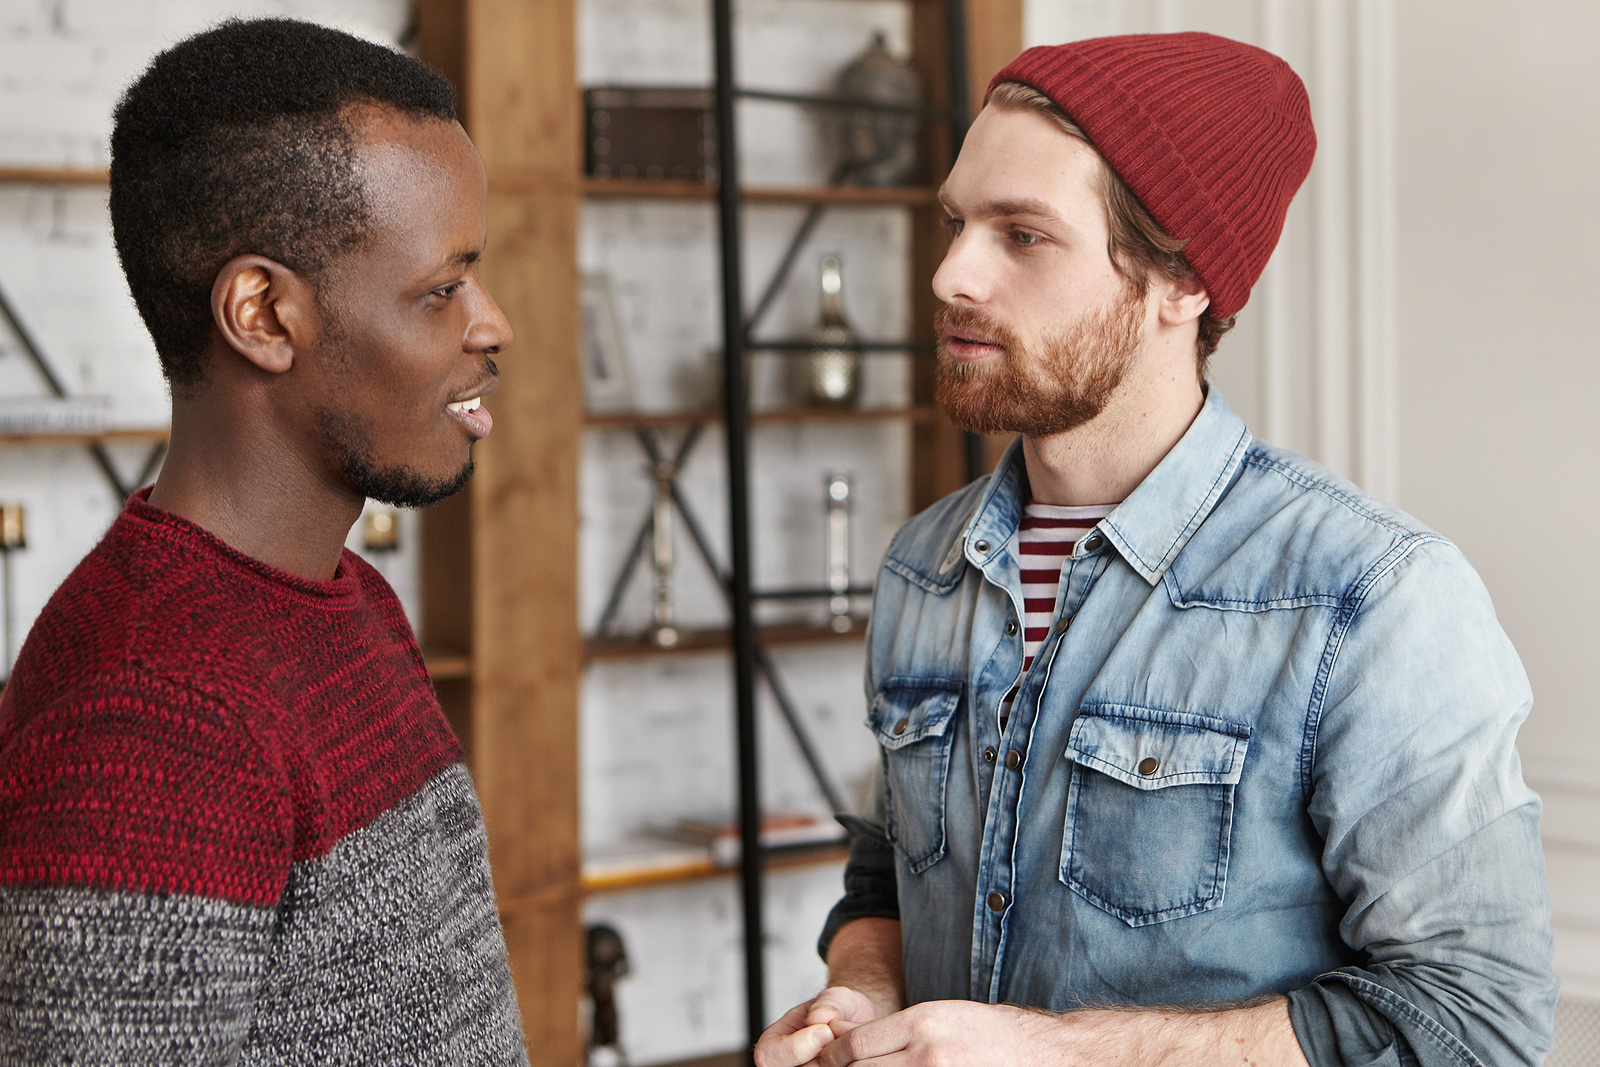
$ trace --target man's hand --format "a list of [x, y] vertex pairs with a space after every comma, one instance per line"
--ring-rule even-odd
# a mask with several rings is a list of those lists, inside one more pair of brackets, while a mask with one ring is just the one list
[[857, 1025], [889, 1016], [904, 1005], [904, 983], [901, 962], [900, 924], [897, 919], [861, 918], [844, 925], [835, 935], [828, 954], [830, 985], [810, 1001], [793, 1007], [763, 1033], [755, 1049], [755, 1067], [797, 1067], [814, 1064], [819, 1051], [835, 1038], [830, 1023]]
[[816, 1062], [817, 1055], [835, 1036], [829, 1024], [854, 1025], [873, 1021], [877, 1016], [873, 1003], [866, 995], [844, 986], [834, 986], [824, 990], [811, 1000], [793, 1007], [763, 1032], [754, 1051], [756, 1067], [799, 1067]]
[[824, 1045], [817, 1057], [818, 1067], [841, 1067], [861, 1061], [884, 1058], [880, 1067], [905, 1067], [955, 1063], [967, 1067], [1009, 1067], [1016, 1064], [1062, 1067], [1215, 1067], [1248, 1063], [1263, 1067], [1307, 1067], [1288, 1019], [1287, 1002], [1279, 998], [1260, 1005], [1214, 1012], [1193, 1012], [1129, 1009], [1081, 1011], [1058, 1015], [1010, 1006], [961, 1001], [923, 1002], [869, 1024], [841, 1018], [828, 1025], [836, 1040]]
[[895, 1066], [933, 1063], [960, 1064], [964, 1067], [1012, 1067], [1017, 1064], [1062, 1065], [1072, 1064], [1059, 1017], [1007, 1005], [991, 1005], [968, 1001], [934, 1001], [918, 1004], [870, 1024], [841, 1019], [829, 1024], [835, 1040], [820, 1049], [818, 1067], [841, 1067], [859, 1061], [892, 1055]]

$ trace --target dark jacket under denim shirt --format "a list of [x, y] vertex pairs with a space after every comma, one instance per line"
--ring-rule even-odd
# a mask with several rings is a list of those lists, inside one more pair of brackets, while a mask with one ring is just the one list
[[842, 923], [867, 914], [900, 918], [909, 1001], [957, 998], [1067, 1010], [1098, 1005], [1224, 1005], [1271, 993], [1287, 993], [1294, 1028], [1311, 1064], [1538, 1065], [1550, 1045], [1555, 990], [1537, 796], [1523, 784], [1513, 738], [1532, 701], [1525, 674], [1474, 571], [1452, 543], [1308, 460], [1254, 439], [1213, 386], [1194, 424], [1154, 471], [1077, 546], [1064, 566], [1052, 632], [1021, 684], [1003, 733], [997, 709], [1023, 664], [1022, 613], [1017, 530], [1027, 490], [1020, 445], [1014, 444], [993, 474], [910, 520], [893, 539], [879, 576], [868, 643], [868, 723], [883, 749], [883, 819], [854, 820], [846, 894], [831, 914], [822, 948]]

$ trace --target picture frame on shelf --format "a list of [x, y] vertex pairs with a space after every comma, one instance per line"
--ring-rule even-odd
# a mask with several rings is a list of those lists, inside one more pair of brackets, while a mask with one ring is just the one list
[[602, 273], [584, 273], [581, 282], [582, 345], [585, 406], [589, 414], [616, 414], [634, 410], [635, 402], [630, 371], [609, 275]]

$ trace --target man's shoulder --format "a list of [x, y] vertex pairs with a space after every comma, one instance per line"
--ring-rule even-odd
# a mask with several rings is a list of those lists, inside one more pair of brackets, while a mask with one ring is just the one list
[[1401, 509], [1370, 496], [1358, 486], [1311, 459], [1256, 439], [1246, 451], [1235, 479], [1167, 573], [1167, 580], [1184, 600], [1266, 607], [1339, 601], [1362, 592], [1378, 576], [1413, 554], [1424, 552], [1446, 559], [1451, 567], [1471, 568], [1447, 539]]
[[219, 648], [225, 649], [230, 617], [246, 611], [206, 553], [162, 535], [163, 531], [124, 512], [51, 596], [30, 629], [17, 663], [18, 681], [38, 680], [58, 689], [129, 671], [183, 674], [185, 665], [215, 661]]

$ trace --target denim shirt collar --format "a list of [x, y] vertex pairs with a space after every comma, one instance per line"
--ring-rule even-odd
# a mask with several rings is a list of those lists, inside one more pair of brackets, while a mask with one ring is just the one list
[[[1205, 402], [1189, 428], [1157, 466], [1097, 527], [1129, 564], [1150, 586], [1155, 586], [1221, 498], [1238, 471], [1252, 438], [1241, 419], [1231, 411], [1219, 389], [1207, 382]], [[940, 568], [947, 572], [963, 556], [980, 568], [990, 561], [994, 548], [1008, 544], [1020, 524], [1026, 477], [1020, 436], [1007, 448], [967, 530]], [[1078, 553], [1085, 551], [1084, 539], [1080, 539]]]

